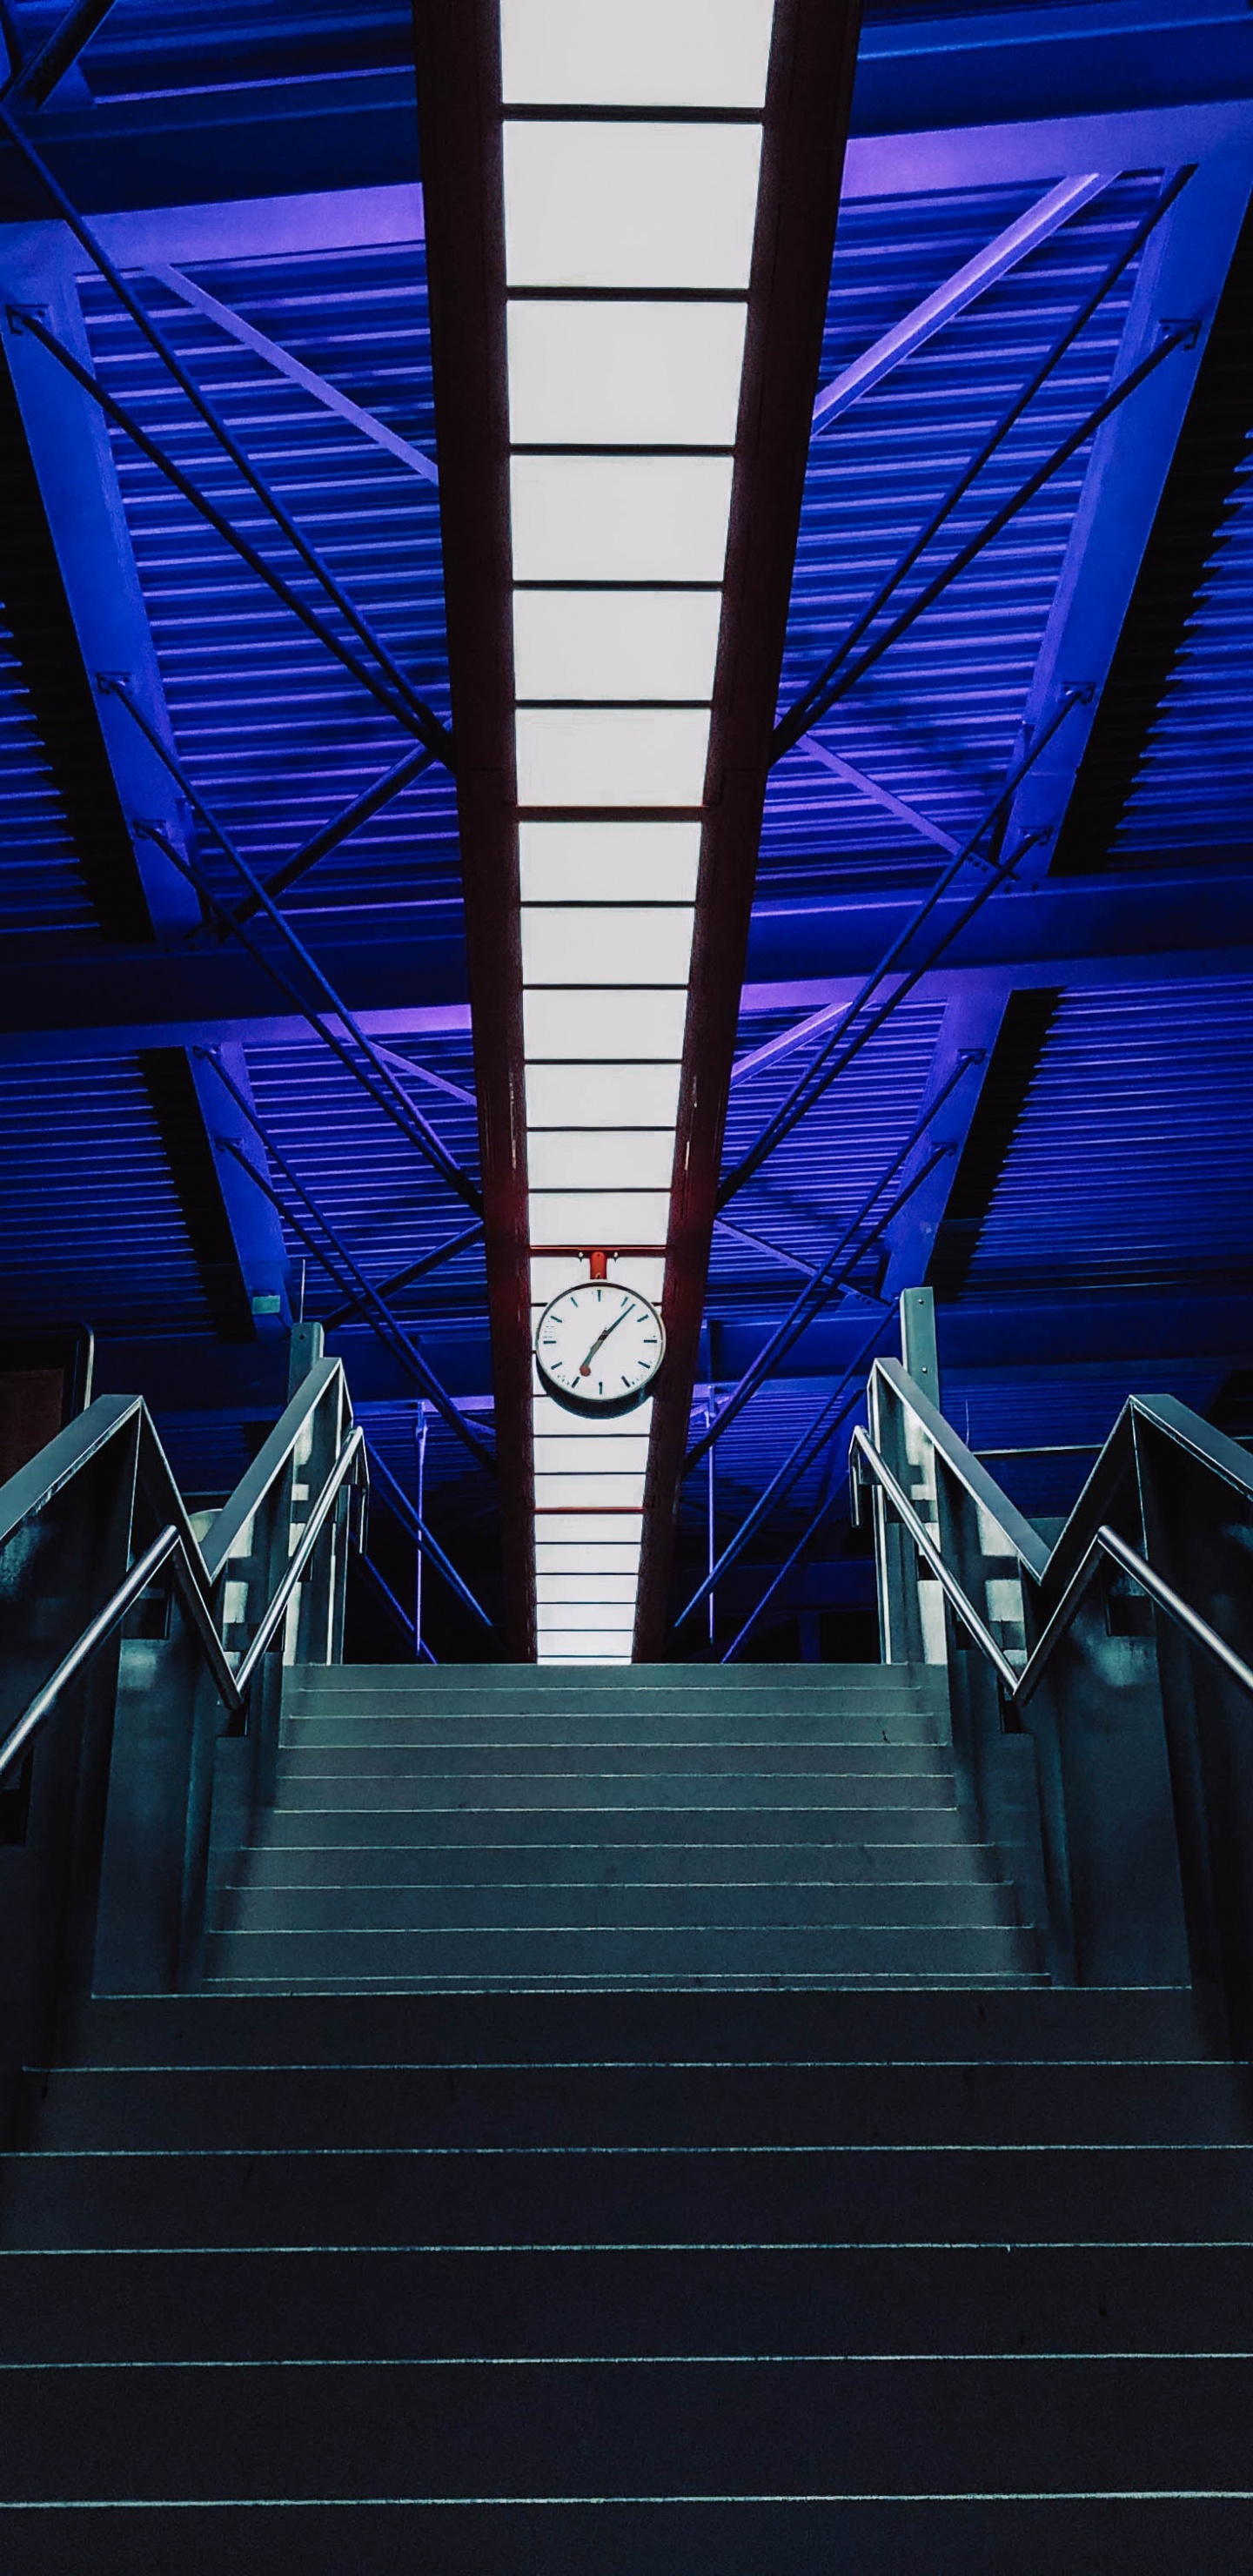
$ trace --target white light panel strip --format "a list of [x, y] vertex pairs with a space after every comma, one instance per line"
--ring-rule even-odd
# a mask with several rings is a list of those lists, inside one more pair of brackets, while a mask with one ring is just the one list
[[[533, 1320], [555, 1294], [589, 1275], [574, 1249], [637, 1247], [611, 1260], [610, 1275], [661, 1303], [712, 692], [719, 631], [773, 0], [525, 0], [501, 0], [516, 712]], [[598, 1422], [557, 1407], [534, 1381], [538, 1655], [542, 1663], [627, 1662], [632, 1652], [652, 1402], [618, 1421]]]

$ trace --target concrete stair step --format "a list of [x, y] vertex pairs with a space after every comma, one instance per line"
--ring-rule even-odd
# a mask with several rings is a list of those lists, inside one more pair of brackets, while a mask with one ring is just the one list
[[10, 2153], [0, 2160], [8, 2245], [14, 2249], [253, 2246], [688, 2245], [974, 2244], [1249, 2243], [1253, 2147], [764, 2146], [752, 2153], [739, 2148], [435, 2149], [162, 2153]]
[[781, 1745], [948, 1747], [952, 1741], [946, 1711], [871, 1701], [833, 1707], [793, 1705], [759, 1708], [740, 1703], [694, 1710], [684, 1704], [661, 1710], [618, 1702], [605, 1707], [508, 1711], [375, 1705], [362, 1699], [334, 1707], [306, 1703], [285, 1695], [282, 1740], [288, 1750], [305, 1751], [329, 1747], [501, 1748], [512, 1744], [529, 1753], [539, 1745], [581, 1747], [600, 1745], [641, 1748], [753, 1748], [775, 1752]]
[[589, 1777], [596, 1780], [735, 1782], [841, 1782], [846, 1779], [900, 1780], [907, 1795], [914, 1782], [952, 1781], [956, 1774], [952, 1748], [928, 1745], [749, 1743], [567, 1743], [524, 1740], [471, 1747], [388, 1743], [283, 1747], [278, 1757], [278, 1802], [284, 1804], [293, 1785], [304, 1782], [373, 1779], [432, 1782]]
[[208, 1981], [328, 1982], [336, 1986], [376, 1979], [430, 1984], [568, 1977], [689, 1983], [701, 1978], [770, 1980], [798, 1974], [839, 1982], [847, 1976], [968, 1977], [1032, 1973], [1038, 1965], [1033, 1936], [1003, 1927], [838, 1926], [820, 1922], [805, 1928], [754, 1924], [710, 1929], [700, 1920], [655, 1929], [630, 1925], [615, 1931], [586, 1926], [576, 1917], [556, 1928], [461, 1928], [438, 1922], [419, 1931], [356, 1931], [346, 1924], [304, 1932], [237, 1929], [208, 1937], [204, 1972]]
[[963, 2404], [955, 2404], [951, 2362], [916, 2359], [894, 2406], [885, 2406], [883, 2365], [831, 2349], [820, 2358], [653, 2359], [643, 2368], [604, 2358], [455, 2365], [329, 2363], [302, 2368], [298, 2404], [285, 2365], [201, 2366], [189, 2374], [107, 2368], [14, 2372], [6, 2389], [7, 2439], [0, 2460], [0, 2496], [155, 2498], [597, 2496], [630, 2495], [646, 2462], [650, 2493], [684, 2495], [979, 2492], [994, 2461], [1001, 2491], [1037, 2494], [1064, 2478], [1081, 2490], [1247, 2490], [1249, 2363], [1232, 2358], [969, 2358], [961, 2369]]
[[518, 2148], [876, 2146], [900, 2139], [914, 2146], [1245, 2145], [1253, 2131], [1247, 2074], [1208, 2060], [1169, 2064], [1036, 2063], [695, 2065], [356, 2065], [349, 2067], [61, 2067], [42, 2079], [38, 2143], [43, 2151], [169, 2151], [446, 2147]]
[[383, 1806], [389, 1813], [457, 1810], [607, 1813], [666, 1810], [864, 1809], [890, 1807], [952, 1807], [958, 1802], [955, 1774], [938, 1769], [902, 1775], [868, 1768], [851, 1771], [759, 1768], [736, 1773], [725, 1769], [655, 1768], [637, 1772], [619, 1768], [542, 1769], [537, 1765], [510, 1771], [453, 1766], [428, 1774], [401, 1765], [375, 1772], [359, 1766], [331, 1772], [320, 1766], [331, 1757], [299, 1757], [320, 1762], [312, 1773], [292, 1771], [293, 1756], [280, 1758], [277, 1807], [289, 1814], [332, 1805], [341, 1814]]
[[663, 1664], [588, 1667], [522, 1666], [500, 1662], [491, 1664], [299, 1665], [288, 1668], [287, 1690], [312, 1700], [371, 1694], [435, 1700], [457, 1698], [470, 1703], [499, 1698], [519, 1701], [704, 1698], [723, 1703], [729, 1698], [773, 1700], [818, 1698], [839, 1699], [855, 1694], [897, 1699], [912, 1697], [947, 1706], [947, 1676], [944, 1666], [909, 1664]]
[[524, 1996], [216, 1997], [203, 1994], [95, 1997], [85, 2010], [79, 2054], [96, 2064], [151, 2066], [254, 2063], [271, 2067], [428, 2061], [456, 2068], [485, 2059], [513, 2064], [637, 2060], [695, 2064], [721, 2058], [769, 2067], [807, 2061], [1015, 2063], [1023, 2059], [1123, 2065], [1200, 2056], [1227, 2066], [1223, 2037], [1209, 2031], [1191, 1988], [1057, 1987], [1021, 1992], [973, 1988], [925, 1993], [909, 1988], [772, 1995], [649, 1994]]
[[817, 1880], [708, 1886], [632, 1884], [626, 1876], [621, 1884], [496, 1885], [485, 1889], [445, 1883], [436, 1888], [353, 1885], [272, 1888], [246, 1883], [223, 1890], [217, 1929], [222, 1933], [403, 1932], [417, 1934], [499, 1928], [551, 1931], [574, 1924], [580, 1932], [636, 1928], [681, 1929], [696, 1919], [703, 1934], [722, 1929], [759, 1932], [764, 1942], [775, 1929], [868, 1931], [880, 1926], [985, 1930], [1018, 1923], [1014, 1891], [1006, 1885], [902, 1883], [844, 1888]]
[[880, 1842], [951, 1852], [974, 1844], [976, 1829], [971, 1811], [954, 1803], [900, 1804], [886, 1798], [837, 1806], [637, 1805], [561, 1809], [559, 1825], [550, 1806], [486, 1805], [471, 1807], [422, 1805], [380, 1797], [367, 1806], [356, 1798], [322, 1805], [304, 1800], [268, 1811], [264, 1819], [267, 1850], [395, 1848], [403, 1841], [425, 1850], [435, 1844], [449, 1851], [531, 1848], [595, 1851], [633, 1848], [641, 1840], [656, 1848], [722, 1849], [729, 1843], [773, 1844], [783, 1851], [841, 1845], [853, 1849]]
[[265, 2570], [267, 2576], [413, 2576], [414, 2565], [437, 2567], [445, 2576], [569, 2576], [572, 2568], [596, 2569], [596, 2576], [674, 2576], [674, 2570], [718, 2570], [718, 2576], [770, 2576], [787, 2566], [855, 2568], [859, 2575], [994, 2576], [1028, 2568], [1033, 2576], [1076, 2576], [1076, 2569], [1187, 2570], [1187, 2576], [1248, 2576], [1248, 2494], [1086, 2491], [1081, 2501], [1053, 2496], [835, 2494], [788, 2499], [662, 2497], [605, 2501], [575, 2495], [548, 2513], [503, 2499], [471, 2502], [203, 2504], [0, 2512], [6, 2570], [13, 2576], [63, 2576], [89, 2562], [93, 2576], [133, 2576], [137, 2565], [177, 2571], [177, 2576], [223, 2576], [224, 2569]]
[[862, 2246], [339, 2250], [0, 2254], [0, 2363], [52, 2363], [477, 2359], [525, 2352], [553, 2358], [599, 2349], [639, 2358], [659, 2349], [694, 2356], [726, 2349], [920, 2355], [1155, 2351], [1246, 2352], [1253, 2295], [1253, 2246], [896, 2246]]
[[715, 1843], [479, 1843], [407, 1840], [357, 1846], [317, 1844], [255, 1844], [239, 1855], [241, 1882], [253, 1890], [295, 1888], [524, 1888], [648, 1886], [720, 1888], [751, 1882], [766, 1888], [816, 1883], [836, 1888], [899, 1886], [988, 1887], [1002, 1883], [1001, 1863], [991, 1846], [962, 1843], [853, 1843], [726, 1841]]

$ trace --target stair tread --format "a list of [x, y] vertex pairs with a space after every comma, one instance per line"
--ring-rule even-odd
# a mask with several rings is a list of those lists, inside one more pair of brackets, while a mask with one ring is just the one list
[[785, 1929], [863, 1932], [880, 1926], [988, 1930], [1018, 1924], [1014, 1892], [1006, 1886], [898, 1881], [872, 1887], [843, 1888], [819, 1881], [772, 1884], [753, 1881], [707, 1886], [632, 1885], [629, 1879], [619, 1884], [460, 1887], [446, 1882], [429, 1887], [339, 1885], [271, 1888], [246, 1881], [221, 1891], [217, 1936], [266, 1933], [456, 1933], [483, 1930], [527, 1931], [652, 1929], [673, 1933], [690, 1925], [705, 1935], [721, 1927], [733, 1932]]
[[572, 2568], [596, 2569], [598, 2576], [672, 2576], [675, 2569], [716, 2569], [719, 2576], [759, 2576], [784, 2566], [857, 2568], [858, 2576], [900, 2576], [904, 2569], [926, 2569], [926, 2576], [996, 2576], [1028, 2567], [1032, 2576], [1075, 2576], [1076, 2569], [1186, 2569], [1189, 2576], [1247, 2576], [1250, 2488], [1184, 2497], [1157, 2487], [1139, 2493], [1116, 2487], [1081, 2497], [950, 2493], [814, 2495], [786, 2499], [663, 2497], [569, 2500], [541, 2518], [531, 2503], [342, 2501], [332, 2507], [282, 2498], [263, 2504], [110, 2505], [106, 2511], [51, 2506], [35, 2514], [0, 2509], [6, 2576], [63, 2576], [89, 2556], [93, 2576], [130, 2576], [143, 2564], [177, 2568], [179, 2576], [222, 2576], [223, 2568], [266, 2569], [266, 2576], [343, 2576], [347, 2567], [377, 2576], [411, 2576], [415, 2565], [436, 2566], [445, 2576], [569, 2576]]
[[697, 1844], [451, 1843], [413, 1840], [365, 1845], [271, 1842], [247, 1847], [236, 1860], [241, 1883], [253, 1889], [322, 1886], [433, 1888], [558, 1887], [564, 1885], [717, 1888], [744, 1883], [784, 1887], [814, 1882], [833, 1888], [888, 1885], [997, 1886], [1006, 1884], [1000, 1859], [991, 1846], [962, 1842], [731, 1843]]
[[539, 2066], [484, 2062], [306, 2067], [228, 2065], [64, 2068], [40, 2078], [39, 2143], [43, 2151], [119, 2147], [147, 2151], [219, 2147], [707, 2145], [942, 2144], [1245, 2144], [1250, 2134], [1250, 2091], [1242, 2070], [1206, 2060], [1109, 2066], [1045, 2059], [1033, 2065], [958, 2061], [777, 2064], [609, 2062]]
[[892, 2493], [982, 2487], [992, 2458], [1001, 2488], [1229, 2489], [1246, 2486], [1250, 2368], [1246, 2359], [1166, 2356], [966, 2359], [958, 2406], [948, 2359], [914, 2359], [899, 2406], [885, 2407], [882, 2366], [833, 2351], [825, 2358], [651, 2359], [646, 2369], [607, 2358], [455, 2365], [326, 2363], [303, 2368], [297, 2405], [281, 2364], [198, 2367], [192, 2403], [177, 2373], [137, 2369], [10, 2372], [5, 2392], [9, 2439], [0, 2458], [0, 2494], [202, 2496], [595, 2496], [631, 2494], [645, 2462], [654, 2494]]
[[794, 1969], [813, 1974], [900, 1970], [920, 1976], [1035, 1966], [1024, 1932], [1002, 1925], [882, 1925], [867, 1927], [777, 1925], [765, 1921], [707, 1929], [697, 1921], [657, 1927], [630, 1924], [605, 1928], [572, 1920], [553, 1926], [459, 1926], [441, 1923], [411, 1931], [357, 1931], [347, 1919], [315, 1932], [236, 1929], [209, 1937], [205, 1948], [207, 1976], [396, 1975], [559, 1974], [668, 1975], [785, 1974]]
[[817, 2058], [925, 2062], [935, 2058], [990, 2063], [1058, 2058], [1115, 2064], [1196, 2056], [1227, 2064], [1227, 2056], [1207, 2032], [1192, 1989], [1176, 1985], [1136, 1988], [1056, 1986], [1034, 1991], [1028, 2008], [1020, 1995], [977, 1986], [928, 1994], [898, 1986], [872, 1998], [836, 1988], [797, 1998], [619, 1995], [610, 2008], [581, 1995], [515, 1999], [405, 1995], [359, 1999], [219, 1999], [205, 1994], [96, 1996], [85, 2009], [80, 2054], [118, 2064], [248, 2062], [283, 2064], [436, 2061], [456, 2065], [482, 2057], [522, 2062], [664, 2057], [667, 2062], [731, 2058], [767, 2066]]
[[39, 2248], [348, 2245], [824, 2244], [1104, 2243], [1111, 2238], [1181, 2244], [1253, 2241], [1253, 2146], [776, 2145], [766, 2140], [756, 2147], [701, 2147], [271, 2149], [11, 2153], [0, 2159], [9, 2246]]
[[709, 2353], [723, 2348], [880, 2353], [1164, 2350], [1247, 2351], [1253, 2284], [1253, 2246], [1112, 2246], [906, 2246], [401, 2250], [397, 2249], [101, 2253], [0, 2257], [0, 2361], [461, 2358], [591, 2351]]

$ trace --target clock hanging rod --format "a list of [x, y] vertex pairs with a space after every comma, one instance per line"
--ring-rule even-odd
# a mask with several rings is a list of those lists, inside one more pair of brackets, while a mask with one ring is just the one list
[[594, 1266], [599, 1263], [626, 1258], [665, 1257], [666, 1245], [656, 1243], [642, 1244], [636, 1243], [592, 1248], [584, 1244], [560, 1243], [537, 1243], [531, 1247], [533, 1258], [561, 1258], [586, 1260], [591, 1266], [592, 1279], [605, 1278], [605, 1271]]

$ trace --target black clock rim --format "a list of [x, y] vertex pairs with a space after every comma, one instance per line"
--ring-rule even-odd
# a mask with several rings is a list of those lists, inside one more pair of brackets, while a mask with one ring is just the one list
[[[581, 1280], [573, 1283], [548, 1300], [535, 1326], [532, 1347], [536, 1369], [545, 1393], [563, 1409], [583, 1419], [619, 1419], [637, 1409], [654, 1391], [665, 1361], [667, 1344], [665, 1326], [659, 1309], [639, 1290], [624, 1282], [618, 1283]], [[539, 1355], [539, 1337], [548, 1314], [562, 1299], [583, 1289], [602, 1284], [618, 1285], [652, 1315], [658, 1327], [659, 1347], [657, 1361], [642, 1387], [622, 1397], [607, 1401], [587, 1398], [560, 1387], [551, 1379]]]

